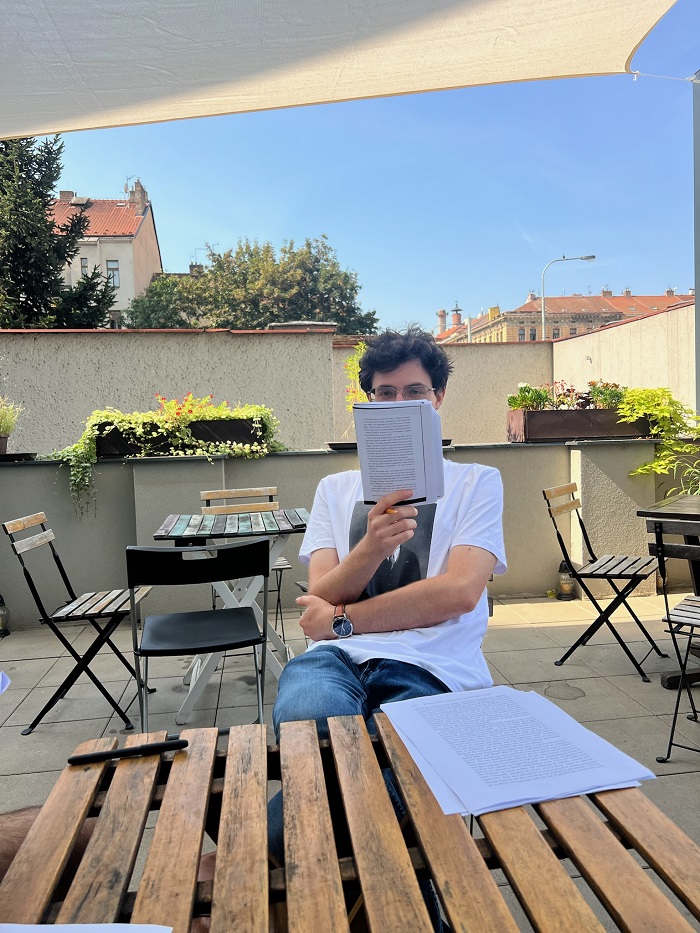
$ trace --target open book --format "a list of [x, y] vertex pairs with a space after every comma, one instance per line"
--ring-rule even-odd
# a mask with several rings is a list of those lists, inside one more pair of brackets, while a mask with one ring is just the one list
[[444, 495], [444, 484], [441, 419], [431, 403], [425, 400], [382, 403], [356, 403], [353, 408], [364, 499], [365, 504], [375, 504], [383, 495], [402, 489], [413, 489], [413, 495], [409, 501], [414, 504], [434, 503]]

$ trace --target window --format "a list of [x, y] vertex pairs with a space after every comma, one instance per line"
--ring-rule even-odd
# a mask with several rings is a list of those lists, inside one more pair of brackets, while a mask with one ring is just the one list
[[88, 259], [85, 257], [81, 257], [80, 262], [81, 276], [88, 276]]
[[519, 328], [518, 333], [518, 341], [523, 342], [525, 341], [525, 332], [524, 328]]
[[560, 331], [559, 328], [554, 328], [552, 332], [552, 339], [559, 339], [560, 335]]
[[577, 335], [577, 327], [575, 326], [571, 326], [569, 330], [570, 330], [570, 335], [572, 336]]
[[119, 262], [116, 260], [107, 260], [106, 264], [107, 272], [107, 278], [115, 288], [119, 288], [120, 284], [119, 267]]
[[534, 341], [537, 339], [537, 335], [536, 328], [530, 328], [530, 341]]

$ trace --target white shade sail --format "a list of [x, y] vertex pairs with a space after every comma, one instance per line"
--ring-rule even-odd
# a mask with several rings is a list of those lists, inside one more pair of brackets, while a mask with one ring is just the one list
[[639, 43], [674, 3], [669, 0], [344, 0], [4, 0], [0, 6], [0, 138], [170, 120], [495, 83], [625, 72]]

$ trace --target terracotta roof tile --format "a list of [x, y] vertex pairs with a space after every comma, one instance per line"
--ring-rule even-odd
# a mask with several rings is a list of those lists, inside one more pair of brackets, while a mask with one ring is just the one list
[[[136, 214], [136, 205], [126, 200], [90, 200], [86, 208], [90, 223], [87, 233], [88, 237], [135, 236], [145, 216]], [[66, 223], [73, 214], [79, 210], [79, 206], [72, 204], [68, 201], [55, 200], [53, 206], [53, 213], [56, 226]]]

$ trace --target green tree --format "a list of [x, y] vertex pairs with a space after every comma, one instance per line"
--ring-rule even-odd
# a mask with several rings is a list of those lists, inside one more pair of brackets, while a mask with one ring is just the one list
[[297, 249], [291, 240], [284, 244], [277, 255], [272, 244], [241, 239], [235, 249], [219, 253], [209, 248], [207, 268], [198, 276], [164, 276], [154, 281], [143, 295], [133, 301], [126, 314], [130, 326], [149, 327], [224, 327], [232, 329], [265, 328], [269, 323], [303, 320], [327, 321], [337, 323], [339, 333], [368, 334], [376, 332], [378, 321], [375, 313], [363, 311], [358, 301], [359, 286], [356, 272], [342, 269], [326, 237], [308, 239]]
[[61, 173], [62, 141], [57, 136], [40, 142], [30, 138], [0, 141], [0, 327], [95, 327], [104, 322], [114, 299], [114, 289], [98, 273], [85, 277], [72, 289], [64, 286], [63, 269], [77, 254], [80, 240], [88, 230], [89, 220], [83, 209], [76, 209], [67, 222], [56, 229], [52, 213], [55, 188]]

